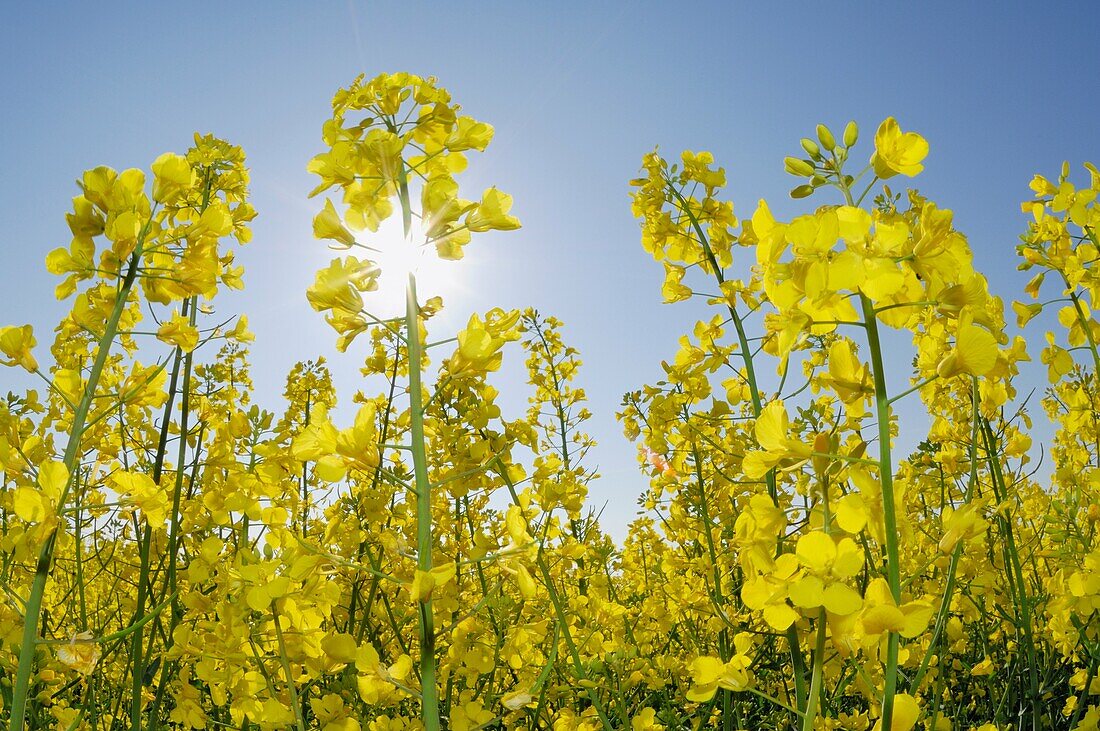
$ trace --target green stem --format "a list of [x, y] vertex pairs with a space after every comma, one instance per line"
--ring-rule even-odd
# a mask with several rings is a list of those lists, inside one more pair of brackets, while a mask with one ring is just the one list
[[[742, 317], [731, 303], [727, 308], [735, 327], [745, 372], [745, 378], [749, 386], [754, 419], [758, 419], [762, 410], [762, 400], [759, 385], [756, 377], [753, 359]], [[796, 705], [801, 710], [806, 708], [807, 691], [805, 683], [806, 668], [800, 645], [797, 629], [792, 625], [786, 632], [786, 637], [792, 662], [795, 685]], [[706, 235], [696, 216], [691, 211], [687, 201], [671, 181], [668, 181], [668, 188], [680, 202], [680, 207], [691, 223], [720, 289], [724, 281], [724, 275]], [[770, 497], [775, 505], [779, 505], [777, 484], [775, 470], [767, 471], [765, 478]], [[779, 538], [776, 552], [782, 552], [782, 538]]]
[[[562, 602], [547, 561], [540, 546], [536, 556], [536, 563], [543, 578], [547, 591], [560, 626], [577, 675], [583, 681], [590, 682], [584, 663], [580, 655], [579, 649], [572, 635], [565, 606]], [[613, 727], [608, 718], [605, 710], [594, 688], [590, 688], [587, 694], [595, 709], [605, 731], [612, 731]], [[507, 486], [513, 502], [518, 507], [521, 503], [514, 484], [508, 475], [506, 466], [497, 458], [497, 472]]]
[[[1010, 518], [998, 510], [997, 521], [1003, 534], [1006, 563], [1011, 569], [1009, 576], [1010, 592], [1015, 582], [1014, 606], [1018, 611], [1018, 631], [1023, 635], [1023, 643], [1027, 657], [1027, 667], [1032, 729], [1040, 729], [1041, 702], [1038, 678], [1037, 655], [1031, 623], [1028, 592], [1020, 561]], [[990, 469], [992, 484], [998, 504], [1006, 502], [1008, 487], [1004, 477], [996, 449], [996, 438], [988, 419], [982, 418], [981, 422], [987, 458]]]
[[[428, 476], [425, 444], [422, 385], [422, 343], [420, 333], [415, 274], [409, 271], [406, 290], [406, 332], [408, 356], [411, 430], [411, 448], [413, 459], [417, 508], [417, 567], [420, 572], [430, 572], [432, 568], [432, 528], [431, 487]], [[440, 731], [439, 695], [436, 678], [435, 635], [432, 601], [428, 598], [419, 602], [421, 695], [422, 703], [422, 719], [426, 731]], [[407, 240], [411, 227], [411, 210], [407, 185], [403, 181], [399, 190]]]
[[[144, 683], [146, 670], [142, 646], [143, 635], [142, 626], [138, 625], [132, 640], [131, 731], [140, 731], [142, 718], [142, 687]], [[160, 437], [151, 478], [159, 489], [167, 446], [167, 441], [176, 389], [182, 350], [176, 348], [169, 395], [164, 408]], [[152, 590], [150, 583], [150, 548], [153, 530], [147, 522], [139, 546], [140, 568], [135, 621], [140, 620], [145, 610], [145, 605]], [[188, 393], [190, 388], [192, 353], [188, 352], [185, 357], [186, 363], [183, 387], [183, 408], [180, 427], [179, 460], [177, 466], [177, 486], [174, 507], [178, 512], [178, 492], [183, 476], [187, 441]], [[197, 302], [193, 295], [184, 301], [182, 312], [188, 316], [190, 325], [194, 327], [197, 321]], [[209, 203], [211, 180], [211, 171], [207, 170], [200, 213], [205, 211]], [[149, 647], [151, 653], [155, 637], [151, 637]], [[172, 523], [176, 524], [176, 515], [174, 511]], [[157, 726], [157, 720], [154, 716], [153, 725]]]
[[813, 666], [811, 683], [807, 700], [806, 712], [802, 717], [802, 731], [812, 731], [817, 714], [823, 679], [823, 671], [826, 636], [826, 622], [825, 611], [823, 608], [818, 614], [816, 644], [813, 657]]
[[1100, 654], [1094, 654], [1091, 660], [1084, 685], [1072, 718], [1071, 719], [1068, 728], [1073, 729], [1078, 728], [1077, 722], [1085, 708], [1090, 705], [1088, 698], [1093, 679], [1097, 673], [1098, 666], [1100, 666]]
[[[179, 440], [176, 473], [174, 482], [168, 544], [168, 562], [164, 593], [176, 596], [178, 592], [176, 579], [178, 555], [180, 542], [180, 513], [184, 479], [189, 425], [190, 400], [193, 360], [191, 351], [185, 356], [181, 409], [180, 434]], [[150, 728], [157, 729], [160, 724], [160, 711], [164, 688], [169, 678], [169, 665], [162, 669], [160, 681], [150, 715]], [[169, 616], [166, 651], [173, 645], [172, 639], [179, 612], [178, 603], [173, 599], [173, 606]], [[200, 427], [192, 470], [192, 484], [197, 472], [203, 431]], [[196, 323], [197, 303], [195, 296], [186, 300], [190, 307], [190, 323], [193, 327]], [[159, 484], [159, 473], [154, 480]], [[167, 411], [164, 422], [168, 422]], [[173, 373], [173, 394], [175, 381]]]
[[[1095, 378], [1100, 378], [1100, 351], [1093, 335], [1090, 318], [1086, 317], [1081, 304], [1079, 296], [1075, 290], [1070, 296], [1075, 309], [1076, 316], [1089, 344], [1090, 351], [1093, 358]], [[1070, 286], [1068, 279], [1063, 278], [1068, 288]]]
[[[914, 676], [909, 689], [910, 695], [916, 696], [934, 654], [938, 649], [940, 639], [946, 626], [955, 587], [958, 567], [961, 557], [963, 543], [961, 539], [953, 549], [948, 569], [947, 581], [931, 639], [918, 670]], [[977, 378], [972, 378], [971, 396], [972, 400], [972, 423], [971, 442], [969, 446], [970, 472], [968, 487], [964, 499], [964, 504], [970, 504], [977, 485], [978, 478], [977, 469], [977, 452], [980, 424], [979, 406], [980, 402], [979, 384]]]
[[[145, 238], [148, 233], [152, 219], [151, 217], [140, 233], [135, 250], [131, 255], [127, 271], [116, 294], [115, 304], [105, 324], [104, 332], [98, 341], [96, 354], [82, 398], [75, 411], [63, 461], [71, 476], [79, 457], [81, 438], [102, 372], [118, 329], [118, 325], [136, 278]], [[33, 670], [44, 594], [53, 559], [53, 551], [57, 533], [55, 527], [44, 541], [38, 555], [35, 574], [26, 608], [19, 658], [12, 698], [12, 706], [9, 731], [23, 731], [29, 695], [30, 679]], [[58, 510], [62, 509], [68, 492], [67, 485], [58, 503]]]
[[[883, 512], [887, 558], [887, 579], [895, 604], [900, 604], [901, 594], [897, 517], [894, 495], [891, 454], [890, 409], [876, 316], [872, 302], [866, 295], [859, 294], [865, 319], [873, 372], [878, 427], [880, 480], [883, 504]], [[882, 703], [882, 728], [891, 729], [898, 674], [899, 634], [891, 631], [888, 635], [884, 691]]]
[[300, 701], [290, 665], [285, 650], [285, 645], [278, 612], [273, 604], [273, 620], [277, 638], [280, 660], [285, 676], [298, 731], [305, 731], [305, 726]]

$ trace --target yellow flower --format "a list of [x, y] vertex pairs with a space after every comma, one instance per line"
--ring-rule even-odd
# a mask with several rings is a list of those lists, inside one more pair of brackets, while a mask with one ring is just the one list
[[665, 279], [662, 288], [663, 301], [666, 303], [673, 303], [689, 299], [692, 295], [692, 291], [690, 287], [682, 284], [682, 280], [685, 275], [686, 271], [684, 267], [664, 262], [665, 274]]
[[98, 644], [94, 639], [92, 633], [86, 631], [73, 635], [69, 645], [62, 646], [57, 653], [58, 659], [65, 665], [84, 675], [90, 675], [93, 671], [101, 656], [101, 652]]
[[876, 175], [880, 178], [887, 179], [899, 173], [911, 177], [920, 173], [923, 169], [921, 162], [928, 154], [928, 142], [918, 134], [913, 132], [902, 132], [895, 118], [889, 117], [880, 124], [875, 136], [875, 146], [876, 150], [871, 159]]
[[324, 209], [315, 216], [313, 223], [313, 230], [315, 238], [334, 240], [343, 246], [334, 248], [347, 248], [355, 243], [355, 237], [344, 225], [331, 200], [326, 198]]
[[937, 364], [937, 373], [945, 379], [964, 373], [976, 376], [983, 376], [990, 372], [996, 364], [998, 355], [997, 340], [990, 332], [972, 324], [960, 322], [956, 337], [955, 347]]
[[468, 116], [457, 117], [456, 123], [445, 144], [448, 149], [453, 152], [459, 152], [471, 149], [479, 151], [484, 151], [493, 137], [494, 129], [490, 124], [478, 121]]
[[752, 676], [749, 669], [752, 661], [745, 656], [740, 653], [727, 662], [712, 656], [703, 656], [695, 658], [688, 667], [693, 684], [684, 696], [691, 702], [705, 702], [710, 700], [719, 688], [734, 691], [743, 691], [749, 688], [752, 682]]
[[746, 476], [752, 479], [761, 479], [771, 468], [779, 466], [788, 467], [806, 460], [812, 455], [812, 448], [801, 441], [789, 437], [789, 420], [783, 403], [777, 400], [769, 403], [763, 408], [755, 425], [755, 436], [762, 450], [752, 450], [745, 455], [743, 466]]
[[662, 724], [658, 723], [655, 708], [648, 707], [643, 709], [631, 718], [631, 727], [632, 731], [661, 731], [665, 728]]
[[933, 612], [933, 606], [928, 602], [919, 600], [907, 602], [898, 607], [894, 601], [888, 583], [882, 577], [876, 577], [868, 585], [864, 593], [864, 607], [859, 617], [861, 628], [865, 635], [875, 637], [890, 632], [896, 632], [907, 638], [915, 638], [925, 630]]
[[792, 603], [796, 606], [807, 609], [823, 606], [831, 615], [846, 616], [852, 614], [862, 607], [862, 599], [856, 590], [843, 582], [853, 577], [863, 567], [863, 551], [851, 538], [842, 538], [838, 543], [824, 533], [815, 531], [801, 536], [796, 546], [796, 555], [800, 564], [808, 570], [789, 586], [788, 592]]
[[339, 313], [357, 314], [363, 309], [363, 301], [360, 293], [378, 290], [378, 278], [382, 271], [372, 262], [352, 256], [333, 259], [328, 267], [317, 271], [314, 284], [307, 290], [307, 299], [315, 311], [335, 310]]
[[361, 727], [357, 720], [350, 717], [351, 711], [340, 696], [335, 694], [328, 694], [311, 700], [311, 707], [322, 731], [359, 731]]
[[0, 359], [0, 363], [9, 366], [19, 365], [31, 373], [38, 369], [37, 361], [30, 351], [36, 344], [31, 325], [22, 326], [11, 326], [0, 328], [0, 350], [7, 359]]
[[325, 636], [321, 641], [321, 647], [324, 652], [332, 661], [338, 665], [346, 664], [355, 662], [358, 652], [358, 648], [354, 637], [347, 633], [334, 633]]
[[43, 523], [53, 518], [62, 494], [69, 482], [70, 474], [64, 463], [50, 459], [39, 466], [37, 481], [38, 488], [22, 486], [15, 488], [12, 505], [18, 517], [28, 523]]
[[150, 526], [154, 528], [161, 527], [166, 519], [170, 507], [168, 493], [158, 487], [151, 477], [146, 474], [120, 470], [111, 476], [111, 481], [117, 491], [135, 505], [145, 516]]
[[516, 711], [534, 702], [535, 698], [527, 691], [513, 691], [501, 697], [501, 703], [507, 710]]
[[477, 232], [482, 232], [490, 230], [515, 230], [521, 227], [519, 219], [509, 214], [513, 201], [512, 196], [505, 194], [493, 187], [484, 192], [482, 200], [466, 217], [466, 224], [470, 231]]
[[984, 505], [982, 501], [977, 501], [963, 505], [956, 509], [949, 505], [944, 507], [942, 519], [945, 531], [943, 536], [939, 543], [939, 550], [945, 554], [950, 554], [960, 540], [967, 540], [982, 534], [988, 526], [987, 521], [982, 518], [980, 511]]
[[153, 199], [159, 202], [166, 202], [174, 200], [190, 187], [192, 180], [192, 170], [191, 166], [185, 157], [172, 153], [163, 153], [152, 163], [151, 168], [154, 174], [154, 179]]
[[747, 607], [761, 612], [765, 622], [774, 629], [781, 631], [785, 630], [798, 619], [799, 615], [787, 602], [789, 584], [798, 569], [798, 561], [794, 554], [786, 553], [776, 557], [772, 571], [746, 580], [741, 590], [742, 599]]
[[467, 373], [472, 374], [498, 370], [503, 358], [501, 350], [507, 341], [517, 339], [514, 330], [519, 318], [519, 312], [496, 309], [486, 314], [484, 321], [476, 314], [471, 315], [466, 328], [459, 332], [457, 336], [458, 347], [449, 362], [453, 374]]
[[183, 316], [178, 311], [173, 313], [172, 319], [161, 325], [157, 332], [157, 338], [163, 342], [176, 346], [187, 352], [194, 350], [199, 340], [199, 332], [189, 321], [187, 317]]
[[429, 571], [416, 570], [414, 579], [409, 586], [410, 598], [414, 601], [425, 603], [430, 600], [435, 589], [448, 583], [454, 579], [456, 572], [455, 563], [449, 562], [433, 568]]
[[[902, 693], [895, 695], [890, 731], [909, 731], [915, 726], [920, 714], [920, 708], [917, 700], [911, 695]], [[881, 718], [874, 727], [874, 731], [883, 731]]]

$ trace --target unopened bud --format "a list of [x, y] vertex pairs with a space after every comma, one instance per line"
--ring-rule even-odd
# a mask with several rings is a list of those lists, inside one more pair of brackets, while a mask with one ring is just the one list
[[830, 459], [828, 455], [832, 452], [832, 446], [829, 433], [817, 433], [814, 438], [813, 449], [815, 453], [812, 458], [812, 462], [815, 472], [820, 475], [824, 474], [828, 468]]
[[815, 188], [811, 185], [804, 184], [793, 188], [790, 192], [790, 197], [794, 199], [799, 199], [808, 197], [814, 192]]
[[961, 368], [959, 366], [957, 353], [953, 351], [941, 360], [937, 366], [937, 372], [939, 376], [946, 379], [954, 376], [961, 372]]
[[815, 160], [821, 157], [820, 149], [816, 142], [808, 138], [802, 138], [800, 141], [801, 145], [806, 152]]
[[857, 123], [853, 120], [846, 125], [843, 135], [843, 142], [846, 147], [852, 147], [857, 141], [859, 132]]
[[820, 124], [816, 127], [817, 134], [822, 147], [826, 150], [830, 152], [835, 149], [836, 145], [835, 139], [832, 133], [827, 126]]
[[783, 160], [786, 172], [799, 177], [811, 177], [814, 173], [814, 167], [811, 162], [792, 157], [787, 157]]

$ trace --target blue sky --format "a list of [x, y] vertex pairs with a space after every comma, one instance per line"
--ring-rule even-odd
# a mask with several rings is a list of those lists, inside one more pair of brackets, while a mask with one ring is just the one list
[[[328, 254], [311, 236], [311, 217], [320, 204], [305, 197], [314, 184], [304, 165], [321, 148], [320, 131], [333, 92], [358, 74], [400, 70], [436, 75], [470, 114], [497, 127], [490, 151], [471, 162], [468, 193], [493, 183], [514, 195], [523, 230], [475, 239], [458, 271], [465, 289], [449, 301], [453, 326], [471, 310], [532, 306], [566, 321], [565, 339], [580, 349], [586, 364], [579, 383], [590, 393], [602, 480], [592, 487], [593, 503], [609, 503], [603, 522], [620, 536], [644, 482], [614, 417], [623, 392], [661, 377], [660, 361], [674, 355], [677, 336], [690, 330], [700, 310], [660, 304], [661, 268], [640, 249], [626, 184], [655, 144], [674, 158], [684, 148], [711, 150], [727, 171], [737, 213], [748, 216], [762, 196], [781, 217], [802, 211], [786, 194], [792, 183], [781, 162], [820, 121], [839, 131], [850, 117], [860, 121], [866, 138], [888, 114], [927, 137], [932, 149], [917, 185], [942, 206], [953, 209], [995, 291], [1011, 300], [1026, 281], [1015, 269], [1014, 245], [1026, 222], [1018, 210], [1034, 172], [1056, 175], [1061, 162], [1096, 158], [1100, 127], [1095, 68], [1100, 9], [1091, 3], [860, 3], [752, 3], [393, 3], [348, 1], [300, 3], [0, 3], [0, 247], [0, 323], [36, 325], [42, 353], [62, 309], [50, 295], [55, 282], [43, 267], [46, 251], [69, 242], [64, 216], [81, 170], [100, 164], [146, 167], [161, 151], [185, 151], [193, 131], [212, 132], [245, 147], [253, 175], [254, 241], [239, 253], [246, 270], [247, 295], [221, 303], [222, 312], [247, 311], [255, 334], [254, 374], [259, 402], [277, 409], [286, 373], [297, 358], [332, 354], [333, 334], [305, 302], [304, 291]], [[332, 359], [345, 398], [355, 389], [359, 353]], [[518, 356], [503, 377], [505, 394], [517, 394]], [[0, 390], [22, 384], [10, 369], [0, 377]]]

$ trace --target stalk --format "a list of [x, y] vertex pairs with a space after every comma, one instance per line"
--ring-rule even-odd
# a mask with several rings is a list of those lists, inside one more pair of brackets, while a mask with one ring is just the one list
[[[428, 479], [424, 433], [421, 382], [421, 344], [418, 324], [419, 314], [414, 273], [409, 272], [406, 290], [406, 324], [408, 336], [410, 404], [411, 414], [411, 439], [417, 500], [417, 548], [418, 570], [429, 573], [432, 568], [432, 521], [430, 483]], [[439, 731], [439, 701], [436, 683], [435, 632], [431, 599], [419, 601], [420, 633], [420, 664], [422, 692], [422, 719], [427, 731]]]
[[[560, 626], [576, 672], [582, 681], [590, 681], [577, 645], [570, 630], [566, 607], [561, 598], [540, 544], [536, 556], [536, 564], [544, 580], [552, 606]], [[594, 688], [587, 694], [605, 731], [612, 731], [613, 727]], [[507, 468], [499, 458], [495, 460], [497, 473], [507, 486], [514, 505], [520, 506], [520, 501], [513, 482], [508, 475]]]
[[[1037, 666], [1037, 654], [1032, 631], [1028, 592], [1020, 561], [1010, 520], [1002, 514], [998, 514], [997, 521], [1003, 533], [1005, 542], [1004, 547], [1010, 590], [1015, 583], [1014, 599], [1019, 619], [1018, 630], [1023, 636], [1023, 642], [1027, 658], [1027, 668], [1030, 702], [1030, 712], [1032, 729], [1040, 729], [1040, 696]], [[995, 497], [999, 504], [1007, 500], [1007, 488], [1000, 462], [996, 457], [996, 438], [987, 419], [982, 418], [981, 424]]]
[[[428, 477], [423, 418], [422, 374], [421, 370], [423, 345], [420, 338], [419, 319], [415, 274], [409, 271], [406, 289], [406, 337], [409, 362], [409, 376], [411, 440], [417, 502], [417, 559], [419, 571], [430, 572], [432, 568], [432, 532], [431, 487]], [[439, 696], [436, 680], [435, 631], [431, 597], [419, 601], [421, 694], [422, 704], [422, 718], [426, 731], [440, 731]], [[407, 182], [400, 183], [400, 196], [406, 243], [411, 229], [411, 210]]]
[[[168, 398], [165, 405], [157, 451], [151, 478], [158, 487], [162, 476], [172, 410], [174, 402], [181, 358], [185, 361], [185, 371], [183, 385], [183, 410], [181, 415], [179, 453], [173, 503], [173, 542], [178, 524], [179, 494], [182, 483], [187, 442], [188, 400], [192, 367], [192, 352], [183, 355], [182, 349], [177, 346]], [[142, 689], [144, 678], [146, 657], [142, 652], [143, 631], [139, 626], [132, 640], [132, 650], [131, 731], [140, 731], [142, 718]], [[150, 577], [150, 547], [153, 530], [147, 522], [140, 545], [140, 573], [135, 621], [141, 619], [148, 597], [152, 592]], [[184, 301], [182, 311], [189, 316], [189, 325], [194, 326], [197, 321], [197, 300], [192, 296]], [[209, 203], [212, 178], [212, 171], [208, 170], [205, 176], [203, 199], [199, 210], [200, 214], [205, 211]], [[151, 654], [155, 638], [151, 636], [148, 649]], [[174, 544], [171, 548], [170, 561], [174, 560]], [[152, 725], [158, 725], [155, 717]]]
[[[71, 476], [80, 453], [80, 442], [100, 378], [118, 329], [118, 325], [136, 278], [142, 250], [153, 217], [149, 218], [140, 234], [134, 251], [131, 255], [128, 268], [116, 295], [116, 301], [97, 345], [97, 350], [81, 400], [75, 410], [68, 442], [62, 460]], [[23, 731], [29, 694], [30, 679], [33, 669], [44, 593], [51, 567], [57, 532], [55, 527], [43, 543], [38, 555], [35, 574], [25, 611], [24, 628], [12, 700], [12, 708], [9, 726], [9, 731]], [[67, 485], [58, 504], [58, 509], [63, 507], [68, 491]]]
[[[897, 521], [894, 499], [890, 439], [890, 410], [876, 316], [873, 305], [866, 295], [860, 294], [872, 364], [878, 427], [880, 484], [882, 493], [887, 559], [887, 578], [894, 602], [900, 605], [901, 591]], [[887, 642], [887, 658], [881, 720], [883, 729], [891, 729], [895, 693], [897, 688], [899, 641], [899, 634], [890, 631]]]
[[[568, 445], [567, 431], [568, 431], [566, 415], [562, 400], [563, 379], [559, 377], [553, 354], [536, 316], [532, 321], [532, 325], [539, 339], [546, 357], [548, 366], [554, 387], [554, 391], [550, 399], [555, 409], [559, 427], [560, 445], [559, 449], [562, 456], [562, 462], [564, 470], [569, 471], [571, 467], [571, 452]], [[578, 584], [581, 596], [587, 595], [588, 583], [584, 558], [578, 558], [577, 563], [580, 573]], [[584, 543], [584, 537], [581, 531], [581, 526], [578, 520], [570, 518], [570, 529], [574, 538], [580, 543]]]
[[[929, 644], [918, 670], [910, 684], [910, 694], [915, 696], [923, 681], [932, 657], [939, 647], [939, 642], [947, 622], [956, 582], [958, 565], [960, 561], [964, 542], [960, 540], [953, 549], [948, 569], [946, 586]], [[970, 505], [978, 481], [977, 452], [980, 423], [979, 405], [980, 401], [978, 382], [977, 378], [972, 378], [972, 423], [971, 442], [969, 446], [970, 474], [968, 486], [963, 505]]]
[[281, 626], [281, 619], [273, 603], [272, 607], [274, 623], [278, 645], [281, 665], [286, 678], [291, 704], [295, 717], [297, 731], [305, 731], [305, 724], [300, 701], [292, 674], [292, 670], [287, 657]]
[[823, 679], [823, 671], [826, 636], [826, 622], [825, 609], [820, 609], [817, 625], [816, 645], [814, 650], [812, 675], [805, 714], [802, 718], [802, 731], [812, 731], [817, 714]]
[[[749, 386], [754, 419], [758, 419], [762, 410], [762, 400], [751, 351], [743, 320], [735, 307], [731, 304], [726, 307], [734, 324], [745, 371], [745, 376]], [[797, 629], [792, 625], [785, 634], [792, 663], [795, 686], [796, 705], [800, 713], [806, 711], [807, 691], [805, 678], [806, 668], [800, 645]], [[668, 188], [679, 200], [681, 209], [690, 221], [720, 288], [725, 279], [708, 239], [697, 218], [691, 211], [687, 201], [677, 188], [668, 180]], [[769, 494], [774, 504], [779, 507], [777, 480], [774, 469], [767, 471], [765, 478]], [[782, 538], [780, 537], [776, 552], [782, 552]]]
[[[168, 564], [164, 590], [165, 594], [177, 595], [176, 576], [179, 545], [181, 540], [180, 531], [180, 515], [188, 440], [193, 354], [189, 352], [183, 359], [184, 365], [183, 385], [181, 397], [181, 411], [180, 432], [175, 480], [173, 489], [172, 508], [168, 540]], [[170, 665], [162, 668], [160, 681], [150, 717], [150, 725], [154, 730], [160, 726], [159, 715], [163, 690], [169, 675]], [[172, 633], [177, 623], [178, 601], [173, 599], [169, 622], [165, 651], [173, 645]], [[200, 428], [192, 469], [192, 484], [197, 472], [203, 433]], [[190, 325], [196, 325], [197, 301], [192, 296], [184, 304], [190, 306]], [[140, 706], [135, 696], [135, 719], [139, 718]], [[159, 486], [159, 472], [154, 478]], [[165, 424], [168, 419], [166, 410]], [[173, 393], [175, 392], [173, 377]]]

